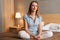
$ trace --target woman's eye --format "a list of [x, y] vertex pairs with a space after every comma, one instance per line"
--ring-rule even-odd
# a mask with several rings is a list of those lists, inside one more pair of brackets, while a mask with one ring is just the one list
[[34, 6], [33, 4], [32, 6]]

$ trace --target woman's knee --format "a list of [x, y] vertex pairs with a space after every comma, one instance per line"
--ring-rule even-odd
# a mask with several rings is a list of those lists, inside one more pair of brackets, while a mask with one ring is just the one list
[[54, 36], [53, 35], [53, 32], [49, 31], [47, 31], [47, 35], [50, 37]]
[[18, 37], [23, 38], [28, 38], [26, 39], [30, 38], [30, 35], [26, 32], [23, 30], [18, 32]]

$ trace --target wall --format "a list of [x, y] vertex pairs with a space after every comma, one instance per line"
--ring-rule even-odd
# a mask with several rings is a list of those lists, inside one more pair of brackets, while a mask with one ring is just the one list
[[47, 14], [45, 13], [50, 14], [54, 14], [59, 13], [60, 15], [60, 0], [39, 0], [40, 2], [39, 1], [40, 5], [40, 12], [44, 14]]
[[0, 32], [4, 31], [3, 30], [2, 19], [2, 0], [0, 0]]

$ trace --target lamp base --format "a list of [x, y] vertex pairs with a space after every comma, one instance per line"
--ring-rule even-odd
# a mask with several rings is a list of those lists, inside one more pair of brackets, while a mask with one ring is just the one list
[[17, 27], [20, 27], [20, 25], [17, 25]]

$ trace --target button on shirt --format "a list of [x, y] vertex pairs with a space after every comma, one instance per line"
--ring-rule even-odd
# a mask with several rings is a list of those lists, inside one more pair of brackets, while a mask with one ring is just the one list
[[38, 24], [42, 21], [42, 17], [40, 16], [38, 17], [37, 15], [35, 21], [31, 18], [33, 17], [27, 14], [24, 15], [24, 20], [27, 21], [28, 25], [28, 27], [29, 31], [35, 35], [37, 35], [38, 31], [37, 33], [38, 29]]

